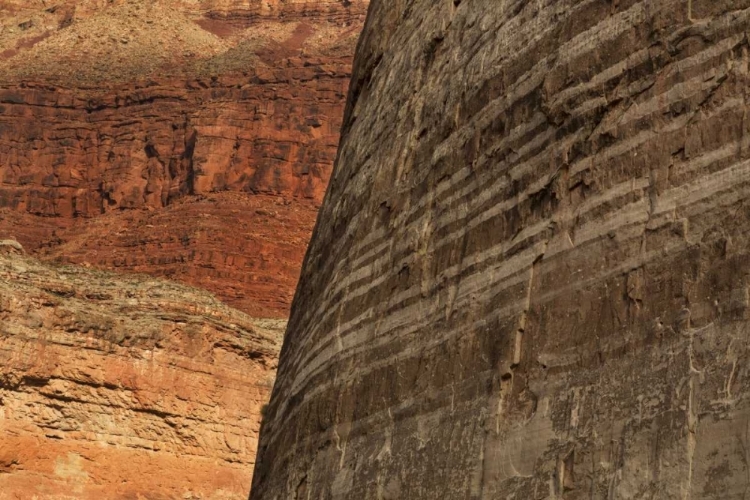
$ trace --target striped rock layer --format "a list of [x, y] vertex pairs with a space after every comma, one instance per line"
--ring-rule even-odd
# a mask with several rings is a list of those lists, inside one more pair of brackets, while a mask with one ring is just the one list
[[748, 358], [750, 140], [748, 136], [748, 37], [750, 2], [737, 0], [513, 0], [495, 1], [373, 0], [358, 51], [338, 159], [306, 260], [283, 347], [277, 381], [263, 426], [251, 499], [297, 498], [368, 499], [741, 499], [750, 487], [750, 376]]

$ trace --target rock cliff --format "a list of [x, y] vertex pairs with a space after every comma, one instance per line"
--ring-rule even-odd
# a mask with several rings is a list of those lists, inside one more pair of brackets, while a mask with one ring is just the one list
[[750, 380], [748, 347], [750, 264], [750, 164], [748, 106], [750, 2], [739, 0], [582, 0], [494, 1], [373, 0], [358, 50], [337, 163], [303, 269], [282, 351], [277, 380], [263, 427], [251, 498], [474, 499], [742, 499], [750, 487]]
[[246, 497], [256, 449], [260, 414], [273, 382], [284, 321], [256, 320], [225, 306], [205, 292], [146, 277], [126, 277], [75, 267], [51, 267], [20, 253], [15, 242], [0, 242], [0, 500], [124, 499], [205, 499], [226, 500]]
[[[130, 209], [159, 210], [183, 200], [225, 191], [280, 196], [287, 200], [303, 200], [304, 207], [321, 203], [336, 151], [354, 50], [367, 7], [367, 0], [347, 2], [318, 0], [291, 1], [99, 0], [47, 2], [0, 1], [0, 203], [7, 210], [0, 219], [0, 236], [16, 235], [31, 252], [62, 237], [39, 229], [48, 225], [44, 219], [55, 218], [55, 230], [87, 219]], [[225, 282], [249, 295], [259, 295], [242, 269], [227, 268]], [[174, 276], [196, 285], [194, 266]], [[194, 223], [188, 212], [171, 239]], [[297, 232], [310, 232], [309, 217], [295, 222]], [[296, 281], [299, 260], [283, 280]], [[84, 260], [102, 266], [93, 248]], [[225, 224], [222, 238], [231, 240], [233, 224]], [[274, 315], [286, 315], [288, 300], [275, 310]], [[96, 232], [79, 237], [82, 242], [98, 239]], [[156, 250], [153, 255], [170, 259], [170, 254]], [[231, 301], [220, 286], [212, 290]], [[191, 250], [206, 253], [208, 248], [198, 246]], [[160, 272], [159, 266], [152, 266], [144, 271]]]

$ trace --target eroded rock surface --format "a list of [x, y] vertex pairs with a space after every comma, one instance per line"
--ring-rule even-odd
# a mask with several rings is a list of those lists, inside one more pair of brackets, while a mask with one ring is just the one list
[[359, 48], [337, 164], [303, 270], [282, 353], [276, 386], [263, 428], [251, 498], [474, 499], [743, 499], [750, 487], [750, 373], [748, 369], [748, 287], [750, 283], [750, 162], [747, 115], [749, 2], [737, 0], [374, 1]]
[[[227, 191], [250, 195], [281, 196], [288, 201], [319, 205], [328, 181], [338, 141], [355, 44], [364, 20], [368, 1], [283, 1], [99, 0], [47, 2], [8, 0], [0, 3], [0, 204], [15, 214], [0, 214], [0, 237], [16, 236], [31, 252], [60, 238], [45, 227], [64, 228], [82, 220], [131, 209], [160, 210], [184, 200]], [[243, 288], [242, 293], [258, 295], [244, 270], [235, 267], [224, 277], [230, 288]], [[309, 232], [313, 227], [307, 219], [297, 221], [294, 231]], [[106, 267], [109, 262], [97, 260], [95, 246], [85, 260]], [[183, 230], [196, 223], [187, 212], [180, 223]], [[178, 276], [195, 285], [195, 269]], [[300, 261], [284, 279], [295, 283]], [[232, 239], [232, 225], [227, 223], [222, 239]], [[287, 315], [288, 301], [273, 313]], [[211, 289], [231, 300], [219, 286]], [[155, 252], [161, 258], [172, 258], [167, 252]], [[158, 266], [152, 266], [144, 271], [160, 273]], [[81, 240], [97, 240], [93, 232]]]
[[206, 292], [143, 276], [127, 277], [74, 267], [51, 267], [24, 255], [10, 242], [0, 242], [0, 500], [123, 499], [208, 499], [225, 500], [247, 497], [257, 443], [260, 413], [272, 386], [284, 321], [254, 319], [223, 304]]

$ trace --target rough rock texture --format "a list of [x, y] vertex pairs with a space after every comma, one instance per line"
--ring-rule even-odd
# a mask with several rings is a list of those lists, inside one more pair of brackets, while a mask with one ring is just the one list
[[743, 499], [750, 488], [750, 382], [748, 342], [750, 267], [750, 157], [747, 114], [749, 1], [733, 0], [542, 0], [536, 1], [374, 0], [358, 51], [337, 164], [303, 270], [283, 348], [276, 385], [262, 430], [252, 498], [473, 499]]
[[272, 386], [283, 321], [255, 320], [224, 305], [208, 293], [146, 277], [124, 277], [81, 268], [51, 267], [23, 255], [14, 242], [0, 242], [0, 500], [141, 499], [235, 499], [247, 496], [256, 448], [260, 412]]
[[[361, 0], [345, 6], [339, 2], [308, 1], [291, 3], [278, 13], [257, 20], [250, 9], [208, 8], [205, 1], [199, 14], [189, 10], [196, 2], [143, 0], [96, 3], [89, 14], [76, 17], [63, 7], [21, 13], [9, 18], [5, 45], [16, 43], [19, 53], [0, 62], [2, 120], [0, 126], [1, 204], [44, 216], [92, 216], [115, 208], [160, 207], [178, 196], [228, 190], [280, 193], [321, 199], [337, 143], [351, 58], [366, 4]], [[40, 32], [48, 36], [33, 44], [25, 41]], [[284, 15], [295, 6], [301, 9], [297, 16]]]
[[[363, 23], [368, 1], [298, 1], [96, 0], [48, 2], [23, 0], [0, 1], [0, 206], [25, 215], [23, 226], [46, 227], [45, 218], [57, 218], [56, 228], [68, 226], [72, 221], [135, 208], [159, 210], [187, 197], [226, 191], [281, 196], [288, 200], [307, 200], [319, 204], [325, 191], [336, 150], [355, 43]], [[31, 251], [55, 239], [51, 232], [39, 231], [17, 235]], [[0, 233], [21, 233], [8, 215], [0, 216]], [[235, 288], [250, 280], [240, 269], [226, 279]], [[185, 213], [182, 224], [186, 229], [195, 222]], [[180, 276], [195, 285], [193, 270]], [[299, 222], [297, 231], [310, 231], [306, 220]], [[298, 264], [287, 279], [296, 280]], [[107, 265], [90, 255], [91, 264]], [[232, 238], [230, 224], [222, 238]], [[276, 314], [287, 314], [288, 302]], [[245, 293], [261, 293], [249, 287]]]

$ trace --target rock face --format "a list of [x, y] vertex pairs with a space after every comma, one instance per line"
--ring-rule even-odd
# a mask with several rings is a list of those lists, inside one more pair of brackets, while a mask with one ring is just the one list
[[65, 499], [244, 499], [250, 486], [249, 470], [254, 461], [261, 408], [272, 386], [283, 321], [256, 320], [224, 305], [205, 292], [145, 277], [124, 277], [81, 268], [48, 266], [26, 256], [12, 242], [0, 242], [0, 499], [60, 500]]
[[568, 499], [742, 499], [750, 487], [748, 334], [750, 269], [750, 159], [747, 112], [749, 2], [737, 0], [493, 1], [374, 0], [358, 51], [338, 160], [305, 263], [282, 352], [277, 381], [263, 429], [251, 498]]
[[[80, 220], [129, 209], [159, 210], [187, 198], [226, 191], [277, 196], [319, 205], [327, 184], [338, 140], [354, 47], [364, 19], [368, 1], [279, 1], [115, 0], [61, 1], [51, 7], [42, 2], [0, 1], [0, 172], [0, 207], [25, 216], [22, 226], [45, 227], [40, 218], [57, 218], [54, 228], [63, 228]], [[19, 230], [7, 214], [0, 221], [0, 233], [14, 233], [31, 252], [61, 236], [38, 230], [31, 234]], [[225, 278], [236, 289], [251, 280], [240, 268]], [[93, 249], [85, 260], [104, 267], [109, 263], [98, 260]], [[192, 270], [176, 277], [198, 285]], [[295, 230], [307, 233], [312, 228], [304, 219]], [[285, 279], [296, 281], [299, 262]], [[180, 231], [193, 223], [186, 213]], [[232, 236], [232, 225], [226, 225], [224, 239]], [[275, 314], [287, 314], [288, 302]], [[171, 258], [167, 252], [155, 253], [160, 258]], [[81, 240], [97, 239], [94, 232]], [[249, 287], [243, 293], [262, 293]], [[145, 270], [159, 272], [158, 266]]]

